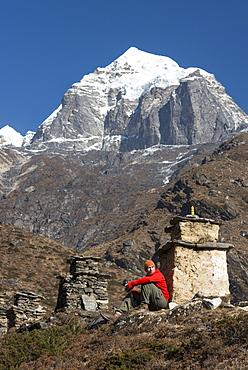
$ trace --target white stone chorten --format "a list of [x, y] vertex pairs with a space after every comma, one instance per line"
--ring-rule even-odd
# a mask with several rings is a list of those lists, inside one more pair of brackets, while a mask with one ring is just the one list
[[171, 235], [171, 239], [156, 252], [160, 260], [160, 269], [166, 279], [170, 293], [171, 301], [182, 304], [193, 298], [196, 292], [204, 296], [221, 297], [229, 298], [229, 282], [227, 268], [227, 253], [233, 246], [232, 244], [217, 242], [220, 223], [211, 219], [201, 218], [195, 215], [189, 215], [185, 217], [177, 216], [170, 221], [171, 226], [164, 229]]

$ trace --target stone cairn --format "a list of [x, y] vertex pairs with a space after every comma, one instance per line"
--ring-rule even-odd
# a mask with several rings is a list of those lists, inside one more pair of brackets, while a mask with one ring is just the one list
[[3, 294], [1, 295], [0, 296], [0, 336], [2, 336], [7, 333], [8, 329], [8, 325], [7, 312], [8, 308], [7, 308], [5, 300], [5, 295]]
[[64, 277], [60, 277], [60, 283], [56, 311], [61, 311], [69, 313], [86, 311], [91, 312], [99, 310], [106, 310], [108, 307], [107, 279], [111, 276], [110, 275], [99, 273], [98, 267], [98, 263], [101, 258], [99, 257], [85, 257], [81, 255], [77, 255], [68, 259], [67, 261], [70, 265], [70, 272]]
[[14, 327], [18, 330], [24, 322], [37, 321], [41, 320], [44, 315], [47, 311], [41, 305], [41, 301], [45, 299], [44, 297], [35, 293], [31, 292], [25, 289], [24, 291], [16, 293], [14, 296], [14, 304], [7, 312], [8, 328]]
[[203, 296], [225, 297], [225, 301], [230, 298], [229, 285], [229, 281], [227, 269], [227, 253], [233, 246], [232, 244], [217, 242], [220, 223], [211, 219], [201, 218], [196, 215], [192, 214], [185, 217], [177, 216], [170, 221], [171, 226], [165, 228], [165, 231], [171, 235], [171, 240], [167, 241], [156, 253], [160, 260], [160, 270], [165, 276], [172, 301], [178, 304], [183, 304], [191, 299], [195, 294], [199, 294]]

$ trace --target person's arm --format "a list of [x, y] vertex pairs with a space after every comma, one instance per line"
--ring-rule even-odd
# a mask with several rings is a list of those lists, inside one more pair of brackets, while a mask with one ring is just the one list
[[127, 285], [131, 290], [134, 286], [144, 284], [151, 282], [151, 280], [152, 280], [150, 276], [146, 276], [144, 277], [134, 281], [129, 281], [127, 284]]

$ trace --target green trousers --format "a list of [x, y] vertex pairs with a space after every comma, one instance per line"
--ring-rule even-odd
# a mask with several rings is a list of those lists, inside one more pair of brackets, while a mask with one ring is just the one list
[[141, 290], [141, 294], [139, 295], [131, 293], [128, 293], [121, 303], [118, 309], [119, 310], [123, 312], [128, 312], [131, 308], [136, 307], [143, 303], [147, 304], [149, 309], [149, 311], [157, 311], [163, 309], [167, 309], [168, 307], [168, 303], [166, 299], [163, 295], [160, 289], [155, 286], [155, 284], [151, 283], [146, 283], [148, 284], [143, 284]]

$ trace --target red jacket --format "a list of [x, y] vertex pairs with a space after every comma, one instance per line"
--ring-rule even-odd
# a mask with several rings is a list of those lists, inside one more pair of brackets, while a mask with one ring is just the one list
[[159, 288], [166, 299], [168, 302], [169, 300], [169, 293], [165, 278], [163, 274], [161, 273], [159, 269], [155, 269], [154, 273], [151, 274], [137, 280], [133, 281], [131, 281], [127, 283], [128, 287], [132, 289], [134, 286], [149, 283], [153, 283]]

